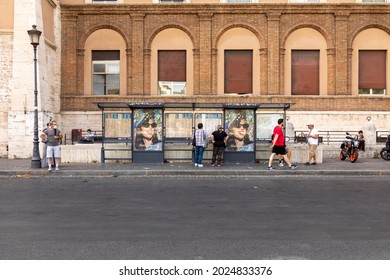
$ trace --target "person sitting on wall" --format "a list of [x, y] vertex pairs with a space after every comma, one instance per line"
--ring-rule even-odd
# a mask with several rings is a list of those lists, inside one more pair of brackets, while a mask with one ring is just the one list
[[91, 129], [87, 129], [87, 135], [83, 136], [79, 141], [79, 143], [92, 143], [90, 144], [94, 143], [94, 136], [96, 136], [92, 133]]
[[358, 149], [362, 151], [365, 151], [365, 144], [364, 135], [362, 130], [361, 129], [355, 137], [358, 139]]

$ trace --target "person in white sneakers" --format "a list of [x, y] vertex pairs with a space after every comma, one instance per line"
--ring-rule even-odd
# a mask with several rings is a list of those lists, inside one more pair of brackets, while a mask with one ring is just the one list
[[283, 119], [278, 119], [278, 124], [274, 129], [273, 137], [271, 145], [272, 151], [271, 155], [270, 156], [268, 165], [267, 169], [270, 170], [275, 170], [275, 169], [272, 165], [273, 160], [275, 155], [282, 155], [284, 160], [288, 165], [290, 169], [296, 169], [298, 165], [292, 165], [290, 161], [287, 156], [287, 152], [285, 146], [285, 141], [283, 129], [284, 121]]
[[[287, 152], [287, 156], [291, 163], [291, 161], [292, 151], [290, 147], [286, 146], [285, 147], [285, 148]], [[283, 167], [285, 166], [284, 164], [284, 160], [282, 155], [278, 155], [279, 165], [279, 167]]]
[[40, 137], [47, 143], [47, 149], [46, 153], [48, 165], [48, 171], [52, 171], [52, 159], [54, 156], [55, 160], [55, 170], [59, 171], [59, 167], [61, 160], [61, 154], [59, 145], [60, 141], [62, 138], [62, 134], [60, 130], [58, 128], [56, 121], [51, 121], [50, 120], [48, 129], [46, 129], [44, 133], [42, 133]]
[[208, 138], [203, 128], [203, 124], [201, 123], [198, 124], [198, 130], [197, 128], [194, 134], [194, 135], [196, 143], [195, 150], [195, 166], [202, 167], [203, 167], [202, 161], [203, 159], [204, 150], [207, 144], [207, 142], [206, 142]]

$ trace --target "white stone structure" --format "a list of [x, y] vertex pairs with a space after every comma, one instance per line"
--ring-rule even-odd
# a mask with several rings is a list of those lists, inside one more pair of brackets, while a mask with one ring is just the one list
[[[40, 132], [50, 117], [56, 118], [60, 117], [60, 19], [60, 9], [55, 9], [55, 42], [50, 42], [46, 39], [45, 34], [41, 1], [31, 0], [16, 0], [14, 4], [13, 30], [0, 30], [0, 58], [1, 64], [0, 87], [0, 115], [1, 119], [0, 126], [0, 156], [11, 158], [26, 158], [31, 157], [32, 153], [34, 126], [34, 60], [33, 49], [27, 31], [35, 24], [42, 33], [37, 51], [38, 103], [38, 127]], [[59, 5], [58, 0], [51, 0], [52, 5]]]

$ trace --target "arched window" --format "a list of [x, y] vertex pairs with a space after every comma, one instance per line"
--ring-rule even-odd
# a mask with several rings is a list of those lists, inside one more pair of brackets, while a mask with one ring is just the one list
[[96, 96], [105, 95], [126, 95], [126, 78], [127, 74], [126, 63], [126, 45], [122, 36], [114, 30], [108, 29], [101, 29], [92, 33], [87, 39], [85, 45], [84, 68], [84, 89], [85, 95], [92, 95]]
[[318, 95], [327, 94], [327, 55], [326, 51], [327, 47], [326, 41], [322, 34], [311, 28], [302, 28], [295, 31], [286, 39], [285, 46], [285, 91], [287, 95]]
[[193, 45], [189, 36], [182, 30], [175, 28], [166, 28], [154, 37], [151, 47], [151, 89], [152, 95], [189, 95], [193, 94]]
[[218, 41], [218, 48], [217, 67], [218, 71], [217, 82], [217, 94], [224, 94], [241, 93], [260, 94], [260, 59], [259, 53], [260, 45], [258, 39], [254, 33], [247, 29], [238, 27], [227, 30]]
[[359, 33], [355, 38], [352, 45], [353, 52], [352, 55], [352, 93], [356, 95], [383, 95], [387, 93], [390, 80], [390, 71], [386, 70], [390, 68], [390, 35], [384, 31], [377, 28], [369, 28]]

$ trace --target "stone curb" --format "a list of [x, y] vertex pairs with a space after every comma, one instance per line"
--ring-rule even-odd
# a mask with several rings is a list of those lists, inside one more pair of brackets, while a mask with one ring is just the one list
[[187, 170], [64, 170], [48, 172], [47, 170], [0, 170], [0, 176], [27, 177], [108, 177], [124, 177], [139, 176], [143, 177], [154, 176], [237, 176], [390, 176], [390, 170], [276, 170], [272, 171], [266, 170], [214, 170], [192, 170]]

